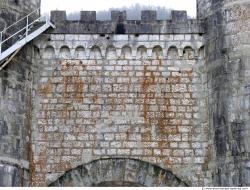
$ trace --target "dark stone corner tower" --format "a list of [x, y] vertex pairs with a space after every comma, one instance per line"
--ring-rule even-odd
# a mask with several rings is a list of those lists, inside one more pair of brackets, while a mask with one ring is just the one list
[[249, 105], [250, 75], [249, 71], [250, 67], [249, 40], [250, 24], [250, 1], [230, 0], [197, 0], [197, 15], [199, 19], [205, 19], [206, 35], [205, 33], [206, 60], [205, 68], [206, 67], [208, 99], [208, 107], [210, 138], [213, 145], [211, 148], [213, 157], [211, 164], [214, 168], [213, 177], [213, 184], [216, 186], [250, 186], [250, 162], [249, 157], [250, 149], [249, 132], [250, 128]]
[[[0, 74], [0, 186], [29, 186], [31, 165], [28, 164], [32, 156], [30, 141], [31, 134], [30, 127], [31, 92], [32, 72], [32, 53], [26, 45], [11, 62], [8, 66], [3, 69]], [[40, 0], [0, 0], [0, 30], [2, 31], [3, 28], [12, 24], [40, 7]]]

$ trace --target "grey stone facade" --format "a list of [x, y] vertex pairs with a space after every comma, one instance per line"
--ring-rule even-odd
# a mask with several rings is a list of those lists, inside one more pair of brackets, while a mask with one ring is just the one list
[[[151, 34], [129, 35], [107, 34], [103, 35], [97, 34], [44, 34], [40, 37], [45, 40], [38, 39], [33, 42], [40, 51], [37, 60], [40, 66], [35, 85], [36, 91], [33, 111], [34, 115], [33, 129], [34, 161], [37, 165], [35, 182], [39, 185], [47, 185], [68, 170], [80, 164], [86, 164], [93, 160], [105, 157], [114, 158], [120, 157], [127, 158], [136, 158], [160, 166], [166, 170], [170, 170], [185, 183], [195, 186], [211, 183], [209, 171], [203, 172], [203, 167], [206, 168], [208, 151], [208, 140], [206, 132], [207, 128], [205, 99], [206, 95], [205, 87], [202, 81], [201, 71], [204, 66], [203, 37], [195, 34]], [[189, 170], [193, 170], [193, 175], [189, 175]], [[40, 181], [44, 178], [48, 181]]]
[[[31, 93], [33, 73], [32, 70], [32, 55], [31, 46], [28, 45], [21, 50], [18, 54], [11, 62], [11, 63], [0, 72], [0, 186], [28, 186], [29, 182], [29, 161], [31, 157], [30, 130], [31, 115], [30, 115], [32, 107], [31, 104]], [[2, 31], [3, 27], [13, 24], [15, 22], [32, 11], [40, 7], [40, 0], [33, 0], [29, 1], [25, 0], [20, 0], [16, 1], [12, 0], [0, 0], [0, 30]], [[11, 30], [6, 32], [12, 34], [19, 28], [11, 28]]]
[[250, 66], [249, 61], [249, 37], [250, 23], [250, 1], [226, 0], [222, 1], [206, 0], [198, 1], [198, 17], [207, 19], [205, 36], [206, 44], [206, 70], [208, 90], [209, 126], [212, 145], [213, 158], [211, 164], [214, 169], [213, 178], [213, 184], [216, 186], [249, 186], [249, 129], [250, 125], [249, 108], [249, 78], [250, 80], [249, 70]]
[[[81, 11], [80, 20], [68, 21], [65, 11], [53, 11], [50, 18], [57, 27], [47, 31], [31, 43], [27, 44], [22, 50], [0, 74], [0, 186], [127, 186], [250, 186], [249, 130], [250, 90], [249, 84], [250, 72], [249, 36], [250, 26], [250, 0], [197, 0], [198, 19], [188, 19], [185, 11], [172, 11], [171, 20], [156, 20], [156, 11], [142, 11], [140, 20], [127, 20], [126, 11], [112, 11], [110, 21], [97, 21], [95, 11]], [[0, 27], [11, 23], [40, 6], [40, 1], [12, 1], [0, 0]]]

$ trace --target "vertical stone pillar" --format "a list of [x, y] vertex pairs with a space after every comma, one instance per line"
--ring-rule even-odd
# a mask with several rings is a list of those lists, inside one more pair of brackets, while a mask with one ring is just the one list
[[[0, 187], [5, 186], [28, 186], [29, 182], [29, 162], [32, 158], [30, 142], [31, 138], [31, 117], [30, 110], [32, 109], [31, 98], [31, 86], [32, 81], [31, 62], [30, 56], [27, 57], [29, 46], [26, 46], [0, 73]], [[0, 26], [2, 22], [6, 26], [10, 25], [26, 15], [40, 7], [40, 0], [19, 0], [13, 1], [1, 0], [0, 3]], [[39, 10], [38, 12], [35, 14], [39, 14]]]
[[249, 186], [249, 167], [250, 137], [249, 94], [249, 75], [250, 64], [248, 60], [250, 59], [249, 48], [250, 42], [246, 34], [250, 32], [250, 3], [249, 1], [232, 0], [197, 0], [197, 11], [199, 19], [206, 19], [206, 27], [207, 29], [205, 37], [206, 41], [206, 66], [208, 90], [209, 126], [213, 152], [210, 167], [214, 177], [214, 186]]

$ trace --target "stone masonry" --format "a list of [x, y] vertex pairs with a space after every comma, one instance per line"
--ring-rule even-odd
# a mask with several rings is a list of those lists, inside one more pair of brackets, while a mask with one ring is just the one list
[[210, 163], [211, 169], [214, 168], [214, 173], [213, 184], [220, 186], [249, 186], [250, 184], [249, 139], [250, 116], [249, 111], [249, 81], [250, 77], [249, 72], [250, 67], [249, 56], [250, 6], [250, 1], [246, 0], [225, 0], [223, 1], [207, 0], [198, 1], [198, 16], [201, 18], [206, 18], [206, 33], [204, 36], [206, 43], [206, 65], [205, 70], [207, 75], [208, 107], [209, 129], [210, 141], [212, 142], [213, 162]]
[[[202, 37], [197, 34], [177, 35], [140, 35], [136, 37], [132, 35], [50, 35], [43, 35], [44, 40], [50, 38], [50, 42], [46, 40], [34, 42], [42, 53], [40, 60], [38, 57], [40, 72], [37, 83], [37, 93], [34, 100], [34, 112], [36, 119], [33, 123], [33, 132], [34, 164], [36, 172], [34, 183], [45, 185], [43, 179], [52, 181], [65, 171], [82, 163], [87, 163], [94, 159], [109, 157], [135, 158], [156, 164], [173, 172], [191, 185], [203, 185], [205, 176], [210, 174], [202, 174], [207, 165], [209, 152], [208, 150], [205, 93], [201, 74], [204, 63]], [[190, 170], [194, 170], [194, 176], [189, 175]]]
[[[12, 59], [11, 63], [0, 72], [0, 186], [28, 186], [29, 182], [29, 161], [31, 157], [31, 146], [30, 142], [31, 136], [30, 132], [31, 130], [31, 117], [32, 103], [30, 97], [31, 97], [32, 81], [33, 74], [32, 70], [33, 64], [32, 65], [33, 49], [32, 45], [27, 45]], [[0, 32], [5, 27], [10, 25], [40, 6], [40, 0], [32, 0], [31, 2], [24, 0], [0, 0]], [[14, 34], [18, 29], [13, 27], [6, 31], [7, 36], [3, 36], [3, 40], [10, 34]]]
[[[156, 20], [156, 11], [142, 11], [140, 20], [127, 20], [126, 11], [111, 11], [111, 21], [97, 21], [95, 11], [81, 11], [79, 20], [69, 21], [65, 11], [51, 11], [51, 19], [57, 28], [48, 30], [23, 48], [21, 52], [0, 74], [0, 186], [250, 186], [249, 135], [249, 42], [250, 27], [249, 20], [250, 0], [197, 0], [198, 19], [188, 19], [186, 11], [172, 11], [170, 20]], [[20, 5], [20, 14], [29, 10], [28, 2], [13, 5], [9, 2], [1, 0], [0, 6], [11, 7], [10, 16]], [[0, 23], [9, 23], [6, 7], [1, 13]], [[30, 6], [38, 8], [40, 1], [31, 1]]]

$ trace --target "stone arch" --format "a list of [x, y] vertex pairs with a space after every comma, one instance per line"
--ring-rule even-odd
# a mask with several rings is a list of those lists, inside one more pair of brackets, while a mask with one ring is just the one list
[[161, 46], [155, 46], [152, 50], [152, 58], [155, 59], [162, 59], [163, 57], [163, 50]]
[[82, 59], [86, 58], [85, 48], [82, 46], [78, 46], [77, 48], [76, 46], [74, 57], [77, 59]]
[[55, 58], [55, 49], [51, 46], [46, 46], [44, 50], [43, 57], [45, 59], [50, 59]]
[[121, 52], [121, 59], [131, 59], [132, 55], [132, 50], [130, 46], [126, 45], [127, 46], [123, 46]]
[[187, 186], [187, 184], [183, 182], [171, 172], [167, 170], [163, 169], [158, 166], [139, 160], [135, 159], [119, 158], [109, 158], [103, 159], [96, 160], [84, 165], [79, 166], [66, 172], [54, 182], [48, 186], [57, 186], [61, 187], [70, 186], [86, 187], [107, 185], [105, 186], [149, 186], [147, 187], [156, 186], [171, 186], [169, 187]]
[[70, 49], [68, 46], [65, 45], [61, 47], [59, 53], [59, 57], [63, 59], [70, 59], [71, 56]]
[[186, 46], [183, 50], [183, 59], [194, 59], [194, 51], [192, 47], [190, 46]]
[[116, 59], [117, 57], [116, 48], [115, 47], [111, 45], [112, 46], [108, 46], [106, 50], [106, 58], [109, 59]]
[[168, 54], [168, 59], [177, 59], [178, 57], [178, 50], [176, 46], [170, 46], [168, 49], [167, 56]]
[[198, 51], [198, 58], [200, 59], [204, 59], [205, 57], [205, 47], [203, 46], [201, 46]]
[[136, 55], [137, 59], [143, 59], [147, 58], [147, 48], [146, 47], [142, 45], [143, 46], [139, 46], [137, 49], [137, 57]]
[[95, 45], [95, 46], [92, 47], [90, 51], [90, 59], [102, 59], [102, 56], [100, 47]]

